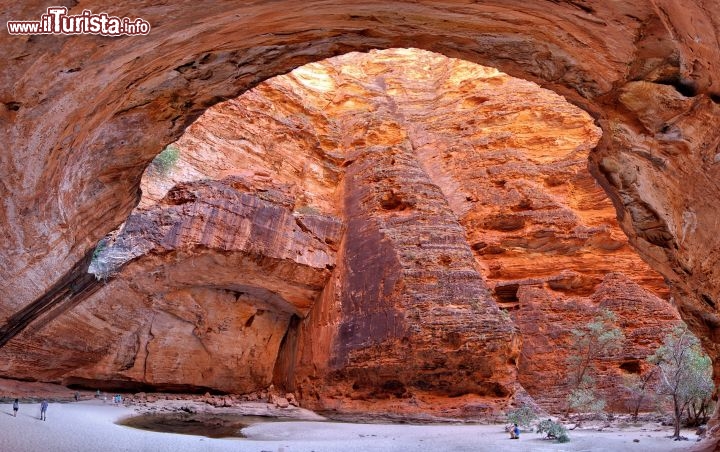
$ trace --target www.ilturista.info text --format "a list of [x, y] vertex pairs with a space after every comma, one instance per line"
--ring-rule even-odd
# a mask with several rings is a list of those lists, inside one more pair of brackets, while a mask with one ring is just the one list
[[67, 7], [49, 7], [46, 14], [41, 15], [40, 20], [34, 21], [7, 21], [8, 32], [13, 35], [59, 34], [68, 35], [89, 34], [107, 36], [118, 36], [147, 35], [150, 31], [150, 23], [140, 18], [131, 19], [127, 17], [110, 16], [106, 13], [94, 14], [89, 10], [85, 10], [79, 15], [68, 15]]

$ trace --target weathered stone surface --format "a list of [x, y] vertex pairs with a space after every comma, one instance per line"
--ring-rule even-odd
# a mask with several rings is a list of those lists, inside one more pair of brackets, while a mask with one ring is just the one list
[[[509, 73], [540, 82], [593, 113], [606, 134], [590, 157], [592, 173], [603, 183], [620, 214], [620, 224], [647, 261], [671, 282], [675, 303], [716, 358], [718, 280], [716, 220], [720, 199], [717, 195], [718, 97], [717, 78], [720, 52], [718, 26], [713, 17], [717, 1], [665, 1], [624, 3], [486, 2], [459, 5], [453, 2], [390, 4], [386, 2], [249, 4], [180, 2], [169, 5], [136, 5], [131, 13], [149, 20], [154, 30], [145, 38], [62, 37], [58, 36], [3, 37], [2, 61], [13, 61], [0, 72], [0, 112], [6, 148], [0, 155], [3, 207], [0, 211], [1, 316], [5, 318], [39, 298], [100, 239], [124, 220], [136, 201], [140, 172], [162, 145], [178, 137], [187, 124], [209, 105], [235, 95], [259, 81], [307, 62], [351, 50], [412, 45], [498, 67]], [[46, 5], [17, 1], [3, 8], [7, 18], [31, 19], [40, 16]], [[71, 8], [127, 15], [122, 5], [93, 0]], [[650, 82], [645, 104], [631, 101], [637, 81]], [[669, 107], [666, 86], [673, 86], [680, 94]], [[517, 227], [519, 222], [500, 220], [504, 228]], [[655, 118], [671, 118], [662, 126]]]
[[[535, 85], [475, 66], [426, 54], [423, 63], [415, 63], [411, 54], [389, 54], [397, 63], [383, 62], [383, 55], [355, 62], [356, 72], [383, 82], [407, 130], [411, 146], [423, 168], [442, 191], [462, 225], [477, 261], [499, 305], [520, 317], [527, 308], [517, 294], [527, 285], [551, 289], [542, 308], [565, 320], [556, 324], [555, 334], [568, 335], [579, 319], [576, 303], [556, 302], [565, 298], [594, 300], [610, 288], [645, 307], [656, 310], [657, 339], [642, 338], [643, 347], [636, 351], [633, 340], [640, 334], [639, 325], [627, 327], [629, 358], [603, 365], [609, 369], [598, 377], [605, 396], [614, 403], [612, 408], [622, 408], [628, 396], [623, 392], [620, 365], [629, 360], [644, 360], [660, 343], [659, 339], [678, 317], [676, 311], [667, 301], [668, 289], [663, 280], [630, 247], [615, 218], [614, 207], [586, 169], [588, 154], [601, 135], [583, 112], [568, 105], [563, 98], [538, 89]], [[534, 322], [517, 322], [522, 344], [518, 378], [530, 393], [549, 409], [561, 410], [565, 403], [568, 348], [565, 343], [549, 342], [535, 333]], [[636, 315], [645, 316], [643, 309], [618, 311], [619, 320], [629, 326], [637, 323]], [[560, 373], [561, 379], [542, 377], [526, 363], [538, 360], [551, 375]], [[649, 294], [624, 278], [628, 278], [656, 294]], [[607, 273], [621, 272], [622, 277], [608, 280]], [[603, 304], [596, 300], [585, 309]], [[362, 97], [371, 100], [372, 91]], [[458, 122], [458, 116], [471, 118]], [[555, 358], [545, 359], [545, 353]]]
[[[713, 3], [661, 1], [617, 5], [590, 1], [584, 9], [570, 3], [526, 2], [520, 5], [499, 1], [460, 6], [453, 3], [411, 4], [393, 8], [382, 2], [365, 5], [251, 5], [176, 3], [160, 7], [135, 5], [131, 12], [111, 2], [95, 1], [71, 9], [87, 8], [119, 15], [133, 14], [146, 19], [154, 26], [149, 37], [124, 38], [40, 36], [30, 38], [4, 36], [3, 60], [15, 62], [5, 67], [1, 76], [4, 128], [8, 140], [2, 157], [3, 191], [3, 296], [6, 315], [37, 297], [68, 267], [125, 218], [134, 204], [140, 172], [161, 145], [179, 136], [186, 125], [213, 102], [233, 96], [261, 80], [312, 60], [351, 50], [412, 45], [500, 68], [512, 74], [539, 81], [597, 114], [605, 130], [629, 130], [631, 140], [665, 153], [687, 141], [691, 149], [713, 151], [712, 140], [676, 140], [635, 129], [637, 114], [617, 107], [620, 90], [631, 79], [674, 85], [687, 94], [693, 94], [685, 116], [709, 125], [718, 113], [711, 100], [720, 92], [712, 85], [718, 59], [717, 26], [710, 20]], [[696, 152], [666, 156], [673, 164], [666, 172], [645, 164], [620, 137], [605, 139], [593, 164], [611, 155], [634, 159], [650, 182], [640, 193], [628, 193], [628, 197], [647, 203], [654, 209], [667, 202], [667, 222], [680, 232], [684, 212], [699, 216], [697, 231], [713, 230], [713, 216], [669, 202], [683, 192], [688, 200], [718, 198], [702, 191], [714, 184], [698, 184], [698, 194], [678, 189], [686, 181], [712, 180], [713, 164]], [[659, 252], [666, 277], [686, 278], [679, 263], [688, 261], [692, 248], [675, 260], [673, 249], [655, 248], [651, 242], [637, 244], [649, 259]], [[8, 18], [34, 19], [44, 11], [45, 5], [24, 1], [3, 9]], [[704, 283], [692, 280], [686, 291], [696, 309], [705, 309], [697, 292]], [[706, 246], [705, 237], [684, 239], [684, 247]], [[650, 109], [667, 108], [652, 96]], [[695, 137], [695, 129], [682, 126], [686, 136]], [[696, 132], [713, 134], [715, 128], [702, 127]], [[631, 217], [624, 229], [636, 228]]]
[[[59, 337], [51, 378], [71, 383], [97, 384], [95, 380], [132, 387], [250, 392], [265, 389], [271, 382], [297, 391], [304, 405], [341, 411], [427, 413], [458, 416], [491, 415], [518, 390], [517, 383], [537, 380], [536, 360], [561, 371], [567, 354], [535, 332], [535, 322], [517, 321], [518, 331], [497, 304], [536, 321], [538, 311], [564, 319], [578, 319], [577, 304], [557, 302], [553, 297], [581, 297], [589, 307], [599, 288], [633, 285], [628, 281], [600, 283], [607, 271], [620, 269], [645, 287], [663, 294], [662, 281], [629, 248], [612, 215], [612, 207], [588, 174], [583, 162], [600, 134], [586, 115], [556, 95], [488, 68], [426, 52], [399, 50], [345, 56], [306, 67], [262, 85], [238, 99], [213, 108], [176, 143], [178, 162], [164, 172], [151, 165], [141, 185], [145, 197], [123, 227], [107, 238], [89, 270], [111, 279], [92, 300], [78, 308], [102, 319], [73, 322], [74, 336], [94, 335], [100, 324], [110, 328], [107, 348], [79, 353], [65, 342], [60, 319], [39, 332]], [[550, 387], [544, 378], [526, 387], [543, 403], [561, 401], [564, 387]], [[676, 319], [670, 306], [639, 289], [632, 301], [656, 303], [665, 316], [657, 324]], [[550, 288], [544, 306], [520, 298], [525, 286]], [[38, 356], [32, 353], [4, 369], [9, 374], [23, 375]], [[601, 376], [604, 387], [614, 386], [622, 359]], [[111, 315], [101, 300], [114, 298], [113, 311], [124, 305], [123, 316]], [[568, 335], [574, 322], [559, 322], [556, 335]], [[632, 359], [642, 359], [657, 341], [650, 340]], [[12, 348], [38, 337], [18, 337]], [[634, 323], [631, 311], [620, 317]]]
[[720, 117], [719, 98], [697, 95], [695, 84], [681, 85], [678, 92], [664, 85], [639, 81], [628, 83], [620, 92], [619, 103], [633, 114], [633, 123], [626, 122], [626, 114], [614, 113], [609, 115], [605, 127], [612, 142], [612, 151], [603, 146], [591, 156], [591, 165], [605, 180], [609, 191], [619, 209], [621, 226], [627, 232], [631, 242], [649, 263], [669, 280], [673, 298], [686, 322], [703, 341], [704, 347], [713, 358], [717, 376], [718, 355], [717, 330], [720, 325], [716, 304], [719, 294], [717, 214], [717, 159], [720, 130], [708, 124], [717, 124]]
[[[230, 178], [219, 181], [179, 183], [156, 206], [132, 215], [114, 241], [100, 252], [92, 265], [114, 259], [130, 261], [116, 278], [112, 278], [93, 298], [40, 329], [38, 324], [1, 350], [6, 357], [3, 372], [14, 377], [48, 379], [96, 387], [149, 387], [168, 390], [199, 390], [204, 388], [244, 394], [271, 384], [276, 355], [293, 316], [304, 316], [325, 284], [335, 263], [333, 250], [326, 242], [338, 242], [343, 224], [331, 216], [303, 216], [314, 220], [316, 234], [299, 226], [288, 197], [279, 191], [247, 192], [242, 180]], [[52, 348], [40, 347], [18, 351], [30, 344], [55, 343]]]
[[[439, 189], [421, 168], [407, 138], [392, 146], [372, 146], [357, 149], [350, 155], [345, 178], [345, 203], [348, 226], [338, 284], [339, 299], [334, 301], [341, 310], [341, 318], [332, 345], [326, 378], [315, 385], [300, 381], [301, 394], [309, 401], [319, 396], [323, 407], [376, 411], [384, 399], [422, 398], [422, 394], [450, 397], [472, 394], [501, 400], [514, 392], [517, 345], [509, 318], [502, 316], [478, 272], [464, 232]], [[397, 124], [376, 111], [372, 119], [363, 118], [369, 135], [386, 130], [402, 130]], [[305, 342], [315, 341], [314, 329], [305, 331]], [[355, 399], [354, 406], [344, 406], [346, 398]]]
[[[595, 380], [599, 396], [606, 401], [608, 410], [619, 412], [628, 410], [628, 395], [625, 391], [623, 377], [630, 374], [638, 374], [646, 372], [649, 366], [644, 360], [658, 348], [658, 338], [663, 337], [672, 326], [680, 321], [678, 312], [668, 309], [667, 302], [653, 295], [620, 273], [609, 273], [591, 296], [582, 296], [563, 294], [541, 285], [523, 286], [518, 291], [519, 308], [512, 312], [513, 319], [522, 333], [523, 347], [518, 370], [519, 381], [541, 406], [551, 411], [558, 411], [567, 406], [567, 395], [571, 389], [568, 379], [568, 353], [573, 351], [571, 330], [592, 321], [599, 308], [607, 309], [616, 314], [619, 326], [625, 337], [621, 352], [618, 356], [598, 359], [593, 364], [592, 376]], [[647, 405], [642, 409], [653, 410], [653, 406]]]

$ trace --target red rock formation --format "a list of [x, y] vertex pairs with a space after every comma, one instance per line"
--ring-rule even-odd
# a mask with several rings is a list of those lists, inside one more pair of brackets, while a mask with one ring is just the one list
[[[61, 339], [69, 333], [61, 317], [40, 332], [41, 337], [55, 336], [62, 352], [53, 357], [51, 380], [98, 385], [105, 379], [114, 385], [249, 392], [265, 388], [271, 381], [298, 392], [306, 406], [365, 412], [429, 412], [460, 416], [491, 414], [516, 391], [518, 380], [546, 405], [561, 399], [567, 388], [534, 383], [537, 361], [562, 369], [566, 354], [537, 334], [534, 320], [544, 315], [577, 320], [576, 303], [563, 303], [564, 296], [581, 297], [589, 312], [595, 292], [609, 286], [639, 302], [655, 303], [662, 314], [658, 326], [676, 319], [671, 308], [630, 281], [600, 283], [608, 271], [617, 270], [662, 295], [663, 283], [629, 248], [614, 219], [610, 203], [591, 179], [583, 163], [599, 134], [586, 115], [554, 94], [487, 68], [425, 52], [400, 50], [349, 55], [301, 68], [211, 110], [176, 143], [179, 161], [165, 172], [150, 167], [141, 186], [145, 194], [137, 210], [97, 255], [90, 270], [112, 280], [78, 310], [96, 316], [72, 322], [74, 336], [93, 335], [103, 322], [110, 328], [103, 341], [117, 346], [79, 353]], [[615, 362], [601, 380], [604, 387], [614, 388], [621, 363], [645, 357], [657, 339]], [[549, 288], [544, 305], [519, 296], [525, 286]], [[8, 374], [27, 376], [33, 355], [5, 367]], [[495, 303], [517, 311], [522, 348], [509, 317]], [[574, 323], [567, 320], [556, 325], [558, 337], [567, 336]], [[11, 344], [35, 343], [37, 337], [22, 336]], [[634, 322], [631, 312], [624, 312], [623, 321]], [[116, 299], [109, 307], [100, 300]], [[125, 313], [113, 316], [120, 305]]]
[[[339, 324], [333, 340], [325, 378], [316, 383], [300, 381], [299, 386], [307, 401], [319, 396], [321, 407], [336, 407], [345, 410], [346, 398], [359, 400], [354, 409], [374, 411], [383, 405], [378, 400], [390, 398], [420, 398], [424, 395], [455, 397], [471, 394], [501, 399], [514, 393], [517, 347], [509, 318], [502, 317], [478, 271], [464, 233], [439, 189], [421, 168], [409, 142], [404, 140], [394, 145], [386, 146], [374, 143], [355, 148], [346, 161], [345, 198], [347, 228], [343, 251], [344, 257], [335, 289], [339, 299], [329, 301], [341, 310]], [[384, 117], [385, 113], [373, 111], [373, 119], [363, 117], [368, 137], [390, 130], [402, 130], [395, 121]], [[312, 326], [304, 331], [304, 342], [314, 342], [316, 331]], [[309, 372], [301, 367], [300, 374]]]
[[[243, 393], [270, 385], [277, 351], [293, 316], [304, 316], [324, 286], [335, 263], [332, 243], [338, 243], [343, 224], [329, 216], [293, 214], [293, 202], [279, 189], [250, 192], [242, 179], [230, 178], [215, 182], [180, 183], [154, 207], [130, 217], [116, 240], [100, 252], [94, 264], [131, 260], [118, 277], [111, 280], [90, 300], [40, 329], [40, 323], [5, 347], [2, 352], [18, 357], [4, 364], [5, 372], [15, 377], [47, 379], [102, 387], [123, 386], [130, 388], [148, 386], [174, 390], [210, 389]], [[54, 342], [58, 348], [52, 351], [40, 346], [33, 351], [20, 352], [19, 347]]]
[[[625, 337], [621, 353], [614, 357], [598, 359], [593, 364], [593, 375], [599, 396], [605, 400], [609, 411], [622, 412], [628, 410], [629, 400], [624, 388], [624, 375], [645, 373], [650, 366], [643, 360], [657, 349], [659, 341], [679, 319], [679, 315], [668, 307], [667, 302], [656, 297], [619, 273], [609, 273], [590, 297], [560, 294], [547, 287], [537, 286], [524, 286], [518, 291], [519, 309], [513, 312], [513, 319], [522, 333], [523, 347], [518, 370], [519, 381], [545, 409], [556, 411], [567, 406], [567, 396], [571, 389], [568, 379], [568, 352], [574, 351], [571, 330], [584, 326], [596, 316], [599, 308], [607, 309], [616, 314], [619, 326]], [[646, 405], [642, 409], [653, 410], [653, 406]]]
[[[2, 56], [7, 63], [0, 74], [0, 97], [6, 148], [0, 156], [3, 207], [0, 211], [1, 316], [7, 318], [46, 294], [102, 237], [125, 219], [135, 203], [140, 172], [160, 147], [178, 137], [187, 124], [211, 104], [236, 95], [259, 81], [309, 61], [352, 50], [412, 45], [500, 68], [511, 74], [541, 82], [592, 113], [607, 134], [590, 157], [592, 172], [604, 185], [619, 212], [622, 227], [642, 256], [671, 281], [674, 297], [687, 321], [703, 337], [706, 348], [716, 357], [718, 279], [716, 217], [719, 201], [716, 172], [718, 101], [719, 27], [713, 17], [717, 2], [668, 0], [619, 4], [595, 1], [562, 3], [537, 1], [519, 3], [497, 0], [461, 5], [451, 2], [389, 4], [385, 2], [252, 4], [179, 2], [168, 5], [135, 5], [131, 13], [122, 5], [95, 0], [71, 7], [73, 13], [85, 8], [123, 16], [130, 14], [150, 20], [152, 34], [144, 38], [64, 37], [57, 36], [3, 37]], [[46, 5], [17, 1], [4, 7], [7, 18], [30, 19], [40, 16]], [[626, 92], [636, 96], [635, 82], [648, 82], [644, 104], [629, 102]], [[670, 118], [657, 129], [652, 118]], [[671, 85], [680, 95], [667, 96]]]

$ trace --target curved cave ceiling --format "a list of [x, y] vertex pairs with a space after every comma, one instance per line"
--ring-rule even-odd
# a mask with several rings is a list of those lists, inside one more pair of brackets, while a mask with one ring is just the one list
[[[597, 2], [492, 1], [459, 5], [453, 2], [303, 3], [254, 4], [175, 2], [171, 5], [136, 5], [132, 12], [153, 24], [150, 36], [140, 38], [64, 37], [57, 36], [3, 37], [2, 53], [5, 61], [0, 92], [6, 148], [0, 155], [2, 207], [0, 314], [9, 320], [50, 293], [61, 299], [78, 288], [66, 282], [85, 269], [81, 258], [91, 252], [98, 240], [123, 222], [138, 201], [140, 174], [159, 149], [178, 138], [187, 126], [212, 104], [234, 97], [266, 79], [312, 61], [357, 50], [412, 46], [494, 67], [557, 92], [590, 113], [605, 133], [589, 157], [590, 170], [612, 199], [620, 225], [642, 257], [668, 280], [674, 300], [685, 320], [703, 340], [704, 346], [717, 363], [718, 239], [717, 231], [719, 134], [717, 73], [720, 60], [719, 27], [711, 15], [718, 5], [702, 1], [676, 2], [667, 0], [616, 4]], [[5, 7], [7, 17], [38, 17], [44, 6], [31, 1]], [[72, 7], [125, 15], [121, 5], [96, 0]], [[7, 336], [13, 323], [7, 321], [1, 332]]]

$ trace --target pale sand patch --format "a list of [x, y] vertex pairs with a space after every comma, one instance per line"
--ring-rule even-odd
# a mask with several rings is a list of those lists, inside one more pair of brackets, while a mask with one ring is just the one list
[[[196, 436], [149, 432], [116, 425], [117, 419], [135, 414], [134, 410], [93, 400], [76, 403], [51, 403], [48, 412], [48, 421], [39, 421], [39, 403], [23, 403], [16, 419], [12, 416], [11, 404], [0, 404], [0, 451], [17, 452], [91, 452], [140, 451], [144, 452], [219, 451], [252, 452], [271, 451], [295, 452], [352, 451], [424, 451], [431, 452], [454, 451], [662, 451], [687, 450], [698, 444], [693, 442], [674, 442], [667, 439], [671, 429], [659, 432], [624, 431], [602, 432], [577, 430], [570, 432], [573, 441], [563, 444], [545, 441], [532, 433], [524, 433], [520, 440], [510, 440], [500, 425], [412, 425], [362, 424], [323, 422], [284, 422], [257, 424], [244, 429], [247, 439], [213, 439]], [[689, 430], [684, 435], [695, 438]]]

